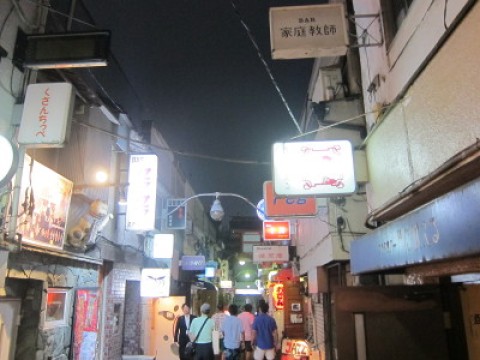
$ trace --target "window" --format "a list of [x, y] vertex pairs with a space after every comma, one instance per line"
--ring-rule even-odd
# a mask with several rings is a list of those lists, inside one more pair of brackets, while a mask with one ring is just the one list
[[407, 14], [414, 0], [381, 0], [382, 13], [384, 32], [385, 42], [387, 50], [389, 48], [396, 34]]

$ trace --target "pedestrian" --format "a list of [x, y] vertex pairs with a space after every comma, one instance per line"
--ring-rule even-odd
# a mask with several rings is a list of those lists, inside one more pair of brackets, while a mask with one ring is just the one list
[[247, 303], [244, 307], [244, 311], [239, 314], [238, 317], [241, 321], [243, 327], [244, 335], [245, 353], [244, 360], [253, 360], [252, 335], [252, 328], [255, 317], [252, 312], [252, 305]]
[[194, 358], [196, 360], [214, 360], [214, 356], [212, 344], [212, 333], [214, 329], [215, 325], [214, 321], [209, 318], [210, 310], [210, 305], [207, 303], [203, 303], [200, 308], [201, 316], [193, 320], [190, 329], [189, 335], [191, 341], [196, 343], [196, 350]]
[[178, 318], [175, 325], [174, 338], [175, 343], [177, 343], [179, 347], [179, 356], [181, 360], [190, 360], [185, 355], [185, 348], [186, 344], [190, 341], [188, 334], [192, 321], [196, 316], [190, 314], [190, 307], [188, 304], [184, 303], [181, 308], [183, 315]]
[[238, 306], [234, 304], [231, 304], [228, 309], [230, 315], [225, 318], [221, 326], [221, 331], [223, 335], [224, 345], [224, 360], [239, 360], [242, 347], [244, 340], [244, 333], [242, 324], [241, 320], [237, 317], [238, 313]]
[[276, 355], [276, 351], [279, 345], [278, 340], [277, 326], [275, 320], [268, 314], [269, 306], [266, 302], [261, 302], [259, 305], [258, 314], [252, 326], [252, 344], [255, 348], [253, 356], [255, 360], [263, 360], [265, 356], [267, 360], [274, 360]]
[[223, 335], [221, 331], [221, 326], [227, 315], [224, 310], [224, 306], [221, 302], [217, 304], [217, 309], [216, 313], [212, 316], [212, 320], [213, 320], [215, 324], [215, 328], [214, 330], [218, 331], [220, 336], [219, 342], [220, 354], [222, 354], [224, 349], [223, 336]]

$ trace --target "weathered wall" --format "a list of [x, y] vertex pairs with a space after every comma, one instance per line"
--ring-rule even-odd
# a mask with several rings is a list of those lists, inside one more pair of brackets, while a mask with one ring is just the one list
[[[7, 274], [6, 290], [8, 296], [18, 297], [22, 299], [22, 320], [19, 328], [17, 349], [15, 358], [28, 360], [35, 359], [68, 359], [70, 355], [71, 337], [73, 318], [73, 296], [76, 288], [93, 287], [98, 287], [99, 271], [99, 265], [63, 258], [55, 258], [50, 255], [39, 253], [24, 251], [22, 253], [9, 253], [9, 268]], [[46, 288], [66, 288], [70, 289], [71, 300], [67, 309], [68, 313], [68, 321], [67, 326], [60, 326], [49, 329], [43, 329], [47, 299]]]

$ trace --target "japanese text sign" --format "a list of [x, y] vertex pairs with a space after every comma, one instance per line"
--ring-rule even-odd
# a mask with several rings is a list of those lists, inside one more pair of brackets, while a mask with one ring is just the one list
[[205, 261], [205, 257], [203, 256], [182, 256], [181, 261], [182, 270], [187, 270], [192, 271], [201, 270], [205, 269], [206, 264]]
[[25, 100], [23, 112], [18, 137], [18, 142], [29, 147], [61, 147], [65, 143], [70, 127], [74, 101], [74, 93], [72, 85], [68, 83], [40, 83], [28, 85]]
[[346, 24], [346, 20], [344, 8], [342, 4], [330, 4], [326, 5], [293, 6], [287, 7], [275, 7], [270, 9], [270, 34], [272, 59], [281, 59], [312, 58], [326, 56], [341, 56], [346, 54], [348, 46], [348, 36]]
[[263, 263], [265, 262], [272, 263], [281, 262], [279, 263], [288, 262], [289, 259], [288, 246], [253, 246], [253, 263]]
[[269, 221], [263, 221], [263, 237], [264, 241], [271, 241], [290, 240], [290, 221]]
[[157, 155], [132, 155], [130, 158], [130, 163], [128, 181], [129, 183], [127, 201], [126, 225], [128, 230], [140, 231], [145, 230], [153, 230], [155, 227], [156, 203], [157, 169]]

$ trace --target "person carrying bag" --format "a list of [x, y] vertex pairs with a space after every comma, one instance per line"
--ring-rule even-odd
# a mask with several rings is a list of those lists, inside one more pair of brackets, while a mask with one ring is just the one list
[[214, 327], [214, 322], [208, 316], [210, 312], [210, 306], [208, 303], [204, 303], [200, 308], [201, 316], [193, 320], [191, 325], [189, 334], [191, 342], [187, 346], [185, 351], [191, 353], [193, 352], [189, 348], [194, 348], [194, 354], [193, 356], [195, 360], [214, 360], [214, 357], [212, 343], [212, 334]]

